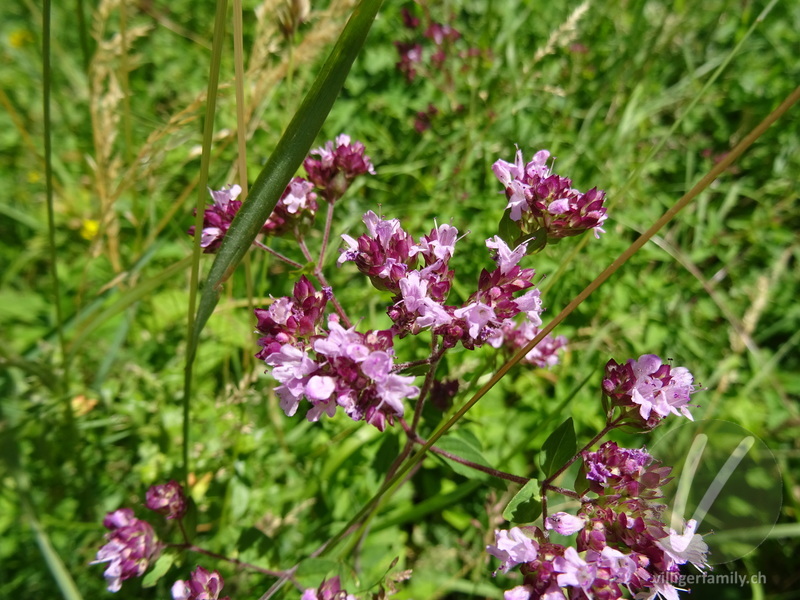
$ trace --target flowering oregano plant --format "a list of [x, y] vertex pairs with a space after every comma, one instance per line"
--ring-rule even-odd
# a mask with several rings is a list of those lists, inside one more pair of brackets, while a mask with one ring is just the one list
[[[458, 379], [437, 379], [437, 368], [443, 356], [457, 346], [470, 351], [487, 345], [511, 354], [527, 347], [523, 362], [543, 369], [556, 364], [567, 343], [565, 336], [545, 336], [535, 347], [527, 348], [540, 334], [544, 307], [534, 269], [522, 263], [550, 243], [591, 231], [597, 236], [606, 220], [605, 192], [594, 188], [583, 194], [572, 187], [572, 180], [553, 173], [550, 152], [540, 149], [527, 164], [519, 148], [512, 164], [499, 159], [492, 167], [505, 192], [506, 230], [485, 240], [487, 266], [473, 282], [458, 280], [462, 298], [451, 298], [457, 274], [451, 264], [461, 238], [455, 223], [435, 223], [428, 233], [414, 237], [399, 221], [369, 210], [362, 216], [365, 232], [355, 237], [344, 233], [337, 265], [344, 269], [351, 263], [384, 298], [390, 327], [374, 330], [360, 327], [360, 320], [351, 318], [322, 271], [333, 224], [334, 207], [358, 177], [377, 173], [362, 144], [343, 134], [310, 152], [303, 165], [308, 178], [294, 177], [261, 230], [267, 236], [293, 235], [307, 267], [295, 282], [291, 296], [273, 298], [268, 307], [255, 309], [258, 352], [273, 379], [282, 410], [291, 418], [303, 407], [305, 419], [314, 422], [342, 411], [353, 421], [365, 421], [382, 432], [399, 423], [407, 443], [385, 477], [389, 480], [413, 446], [426, 443], [417, 430], [426, 401], [445, 411], [459, 391]], [[524, 581], [504, 594], [507, 600], [616, 599], [628, 593], [638, 598], [676, 600], [681, 564], [706, 569], [707, 547], [692, 520], [679, 532], [665, 525], [662, 487], [669, 481], [671, 468], [660, 464], [644, 449], [623, 449], [611, 440], [593, 449], [612, 430], [623, 427], [649, 432], [670, 415], [692, 418], [689, 401], [696, 390], [690, 371], [649, 354], [621, 363], [608, 361], [601, 387], [606, 426], [578, 450], [571, 419], [560, 426], [541, 449], [543, 478], [538, 482], [480, 465], [434, 446], [429, 449], [461, 464], [525, 486], [503, 514], [516, 525], [495, 531], [495, 541], [486, 551], [500, 561], [495, 575], [519, 567]], [[180, 483], [170, 481], [147, 490], [146, 506], [177, 526], [182, 542], [161, 543], [149, 523], [135, 518], [130, 508], [109, 513], [104, 523], [110, 530], [95, 562], [109, 563], [105, 574], [111, 591], [118, 591], [123, 580], [142, 575], [164, 549], [192, 551], [271, 576], [292, 579], [293, 570], [274, 571], [211, 552], [192, 543], [184, 522], [189, 502]], [[211, 191], [213, 204], [205, 211], [200, 243], [207, 253], [216, 252], [241, 206], [239, 185]], [[177, 580], [171, 589], [174, 600], [221, 600], [222, 575], [198, 565], [188, 580]], [[298, 588], [303, 600], [353, 600], [358, 597], [345, 591], [338, 576], [323, 579], [316, 588]], [[405, 361], [405, 339], [425, 334], [431, 341], [428, 357]], [[305, 243], [321, 204], [328, 207], [316, 258]], [[579, 503], [577, 513], [547, 512], [548, 494], [561, 494]], [[430, 26], [425, 35], [442, 48], [459, 37], [454, 29]], [[558, 477], [577, 461], [581, 466], [573, 491], [556, 485]], [[372, 597], [385, 597], [409, 571], [389, 577]], [[303, 265], [258, 241], [253, 244], [297, 270]], [[410, 13], [404, 13], [409, 29], [420, 25]], [[527, 504], [526, 520], [518, 519], [515, 510]], [[552, 532], [572, 541], [551, 539]]]
[[[662, 488], [670, 479], [671, 467], [661, 465], [644, 449], [621, 448], [613, 441], [604, 442], [595, 452], [590, 448], [612, 430], [624, 426], [633, 426], [647, 432], [661, 423], [663, 417], [672, 414], [693, 418], [686, 405], [695, 390], [691, 373], [685, 367], [671, 367], [655, 355], [646, 355], [621, 366], [612, 359], [607, 365], [602, 389], [607, 416], [606, 427], [581, 449], [562, 454], [565, 462], [557, 466], [544, 465], [545, 477], [540, 486], [543, 529], [535, 525], [495, 531], [496, 543], [487, 547], [487, 552], [503, 561], [498, 571], [505, 572], [519, 564], [524, 583], [505, 592], [505, 600], [620, 599], [626, 592], [637, 598], [678, 600], [680, 566], [689, 563], [701, 570], [707, 568], [708, 547], [696, 530], [699, 523], [690, 519], [681, 533], [667, 526], [663, 519]], [[562, 511], [547, 515], [547, 492], [554, 492], [579, 501], [580, 506], [575, 516]], [[574, 491], [555, 486], [554, 480], [578, 459], [582, 462]], [[549, 538], [551, 530], [562, 536], [575, 536], [573, 544], [556, 543]], [[571, 430], [571, 419], [556, 436], [563, 442], [565, 428]], [[660, 406], [659, 417], [650, 420], [651, 408]]]

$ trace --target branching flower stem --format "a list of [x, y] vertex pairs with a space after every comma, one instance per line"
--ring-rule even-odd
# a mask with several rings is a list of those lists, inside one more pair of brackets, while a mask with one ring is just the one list
[[[432, 446], [431, 451], [444, 457], [481, 472], [486, 473], [495, 477], [523, 485], [529, 482], [529, 478], [519, 476], [479, 464], [465, 459], [438, 447]], [[403, 419], [399, 419], [400, 422], [412, 442], [417, 444], [424, 445], [427, 441], [417, 434], [411, 431], [411, 429]], [[572, 492], [576, 497], [578, 495]]]
[[[339, 302], [332, 292], [330, 300], [346, 328], [352, 327], [352, 323]], [[306, 260], [313, 263], [313, 258], [298, 229], [295, 227], [294, 234], [297, 242]], [[319, 282], [321, 286], [328, 288], [332, 290], [332, 288], [326, 279], [322, 270], [321, 262], [316, 262], [314, 268], [314, 276]]]
[[329, 241], [333, 218], [334, 206], [334, 202], [329, 200], [326, 215], [326, 219], [319, 255], [319, 259], [316, 264], [320, 265], [324, 264], [324, 259]]
[[178, 544], [167, 544], [167, 547], [199, 553], [216, 559], [223, 560], [241, 568], [248, 569], [267, 575], [274, 577], [281, 577], [287, 574], [283, 571], [274, 571], [214, 552], [205, 549], [190, 543], [180, 543]]
[[177, 519], [178, 526], [184, 541], [181, 543], [170, 543], [166, 544], [168, 547], [195, 552], [229, 562], [239, 567], [253, 570], [268, 575], [276, 577], [284, 576], [287, 573], [283, 571], [274, 571], [216, 553], [205, 549], [195, 545], [191, 542], [182, 519]]
[[253, 245], [265, 251], [273, 256], [279, 260], [297, 269], [302, 269], [303, 265], [289, 258], [278, 252], [272, 248], [265, 245], [258, 240], [254, 240]]
[[575, 498], [580, 497], [577, 493], [552, 485], [552, 482], [556, 479], [574, 463], [577, 459], [581, 457], [582, 453], [588, 450], [608, 433], [621, 425], [625, 415], [623, 414], [615, 419], [607, 421], [606, 426], [568, 460], [552, 474], [542, 482], [541, 487], [542, 509], [542, 518], [547, 519], [547, 499], [546, 495], [547, 491], [553, 491], [560, 494]]
[[430, 391], [435, 380], [435, 374], [440, 360], [444, 353], [445, 349], [441, 347], [436, 348], [438, 344], [435, 334], [431, 341], [431, 347], [430, 367], [427, 372], [422, 386], [420, 391], [419, 398], [416, 405], [410, 430], [409, 435], [415, 435], [419, 422], [426, 398]]

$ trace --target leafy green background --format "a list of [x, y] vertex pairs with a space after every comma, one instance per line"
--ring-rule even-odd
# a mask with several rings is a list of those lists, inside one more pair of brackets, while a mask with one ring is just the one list
[[[53, 118], [56, 245], [67, 360], [62, 362], [56, 328], [48, 246], [43, 157], [41, 7], [29, 1], [0, 7], [0, 186], [0, 277], [2, 481], [0, 488], [0, 596], [38, 598], [68, 593], [46, 550], [60, 558], [82, 597], [104, 597], [102, 566], [88, 566], [102, 541], [102, 516], [127, 505], [144, 518], [143, 492], [180, 472], [182, 393], [189, 278], [191, 207], [197, 192], [202, 106], [210, 57], [214, 5], [181, 1], [126, 6], [85, 3], [92, 68], [86, 68], [74, 4], [53, 6]], [[463, 234], [452, 263], [458, 274], [451, 302], [466, 298], [489, 258], [482, 240], [496, 232], [504, 204], [490, 167], [495, 160], [547, 148], [557, 157], [556, 170], [582, 189], [607, 189], [611, 214], [602, 239], [569, 239], [532, 258], [549, 314], [555, 314], [788, 94], [800, 79], [800, 4], [779, 1], [749, 33], [767, 2], [588, 2], [577, 20], [578, 3], [467, 0], [426, 4], [425, 11], [463, 33], [445, 65], [409, 83], [397, 72], [394, 42], [412, 39], [400, 20], [401, 3], [386, 2], [321, 134], [320, 144], [343, 131], [364, 142], [379, 174], [357, 184], [337, 206], [334, 233], [360, 233], [360, 216], [368, 208], [399, 219], [415, 237], [450, 219]], [[800, 142], [796, 107], [557, 329], [571, 340], [562, 364], [546, 372], [517, 366], [450, 433], [496, 467], [524, 476], [538, 476], [538, 453], [548, 435], [569, 416], [574, 419], [579, 445], [603, 426], [598, 388], [604, 363], [654, 352], [689, 367], [704, 387], [696, 417], [732, 420], [765, 441], [776, 458], [783, 482], [781, 524], [755, 552], [717, 570], [766, 574], [764, 585], [697, 587], [695, 597], [789, 599], [797, 588], [800, 412], [798, 262]], [[229, 282], [202, 338], [195, 366], [190, 452], [198, 544], [267, 568], [286, 569], [328, 539], [374, 494], [403, 440], [397, 427], [383, 434], [340, 416], [315, 424], [283, 416], [273, 392], [274, 383], [255, 360], [254, 320], [248, 307], [289, 292], [296, 275], [256, 252]], [[357, 549], [350, 538], [338, 555], [304, 565], [296, 578], [306, 587], [338, 572], [351, 592], [373, 586], [390, 570], [414, 569], [397, 598], [498, 598], [516, 582], [512, 576], [491, 579], [495, 565], [484, 550], [517, 488], [430, 456], [411, 481], [384, 503]], [[342, 29], [348, 7], [315, 2], [307, 23], [288, 41], [275, 27], [276, 2], [267, 2], [260, 22], [254, 2], [244, 2], [245, 52], [263, 48], [245, 67], [249, 110], [248, 176], [254, 180]], [[259, 598], [273, 579], [185, 555], [153, 589], [126, 581], [118, 598], [167, 598], [169, 585], [199, 564], [222, 571], [231, 598]], [[326, 270], [339, 298], [366, 328], [386, 326], [386, 300], [349, 266], [336, 270], [333, 243]], [[234, 180], [236, 109], [232, 85], [220, 88], [209, 184], [217, 188]], [[462, 380], [456, 406], [502, 362], [488, 349], [448, 353], [439, 374]], [[405, 340], [397, 349], [401, 360], [424, 356], [425, 340]], [[431, 129], [418, 134], [413, 119], [433, 104]], [[233, 82], [233, 53], [223, 52], [222, 82]], [[421, 433], [429, 435], [443, 415], [427, 411]], [[119, 53], [112, 51], [123, 27], [132, 44]], [[617, 441], [638, 446], [655, 441], [621, 434]], [[276, 249], [297, 255], [290, 240], [276, 240]], [[704, 92], [711, 75], [729, 58], [730, 62]], [[287, 585], [285, 598], [300, 596]]]

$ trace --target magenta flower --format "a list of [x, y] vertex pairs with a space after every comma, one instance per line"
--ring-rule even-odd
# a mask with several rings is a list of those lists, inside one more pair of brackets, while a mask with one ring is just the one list
[[163, 515], [169, 520], [182, 518], [186, 512], [187, 508], [186, 498], [181, 485], [175, 481], [172, 480], [165, 484], [151, 486], [146, 493], [146, 507]]
[[[288, 185], [272, 213], [261, 229], [262, 234], [280, 235], [304, 220], [310, 223], [314, 219], [318, 206], [316, 202], [317, 195], [313, 192], [313, 184], [299, 177], [295, 177]], [[212, 205], [205, 210], [200, 245], [204, 249], [204, 253], [215, 253], [219, 248], [235, 216], [241, 208], [242, 203], [238, 198], [242, 190], [239, 185], [231, 185], [218, 190], [209, 190], [212, 200]], [[194, 236], [195, 226], [188, 229], [188, 234]]]
[[342, 589], [339, 577], [336, 576], [324, 581], [318, 589], [309, 588], [305, 590], [301, 597], [301, 600], [356, 600], [356, 597]]
[[562, 557], [557, 557], [554, 561], [554, 569], [558, 573], [557, 580], [559, 586], [565, 587], [569, 586], [581, 588], [585, 593], [593, 585], [597, 573], [597, 569], [596, 565], [588, 563], [579, 556], [577, 551], [572, 547], [567, 547]]
[[670, 479], [671, 467], [657, 466], [652, 456], [644, 450], [620, 448], [615, 442], [605, 442], [596, 452], [583, 452], [582, 456], [587, 479], [589, 483], [589, 489], [597, 493], [610, 495], [615, 498], [624, 497], [655, 499], [661, 496], [661, 489]]
[[224, 581], [218, 571], [209, 572], [199, 565], [192, 573], [190, 579], [186, 581], [179, 580], [172, 586], [171, 591], [174, 600], [230, 600], [229, 597], [219, 598], [219, 595], [223, 587]]
[[538, 543], [534, 540], [530, 538], [518, 527], [514, 527], [509, 530], [495, 530], [496, 545], [487, 545], [486, 549], [488, 553], [502, 561], [501, 566], [496, 570], [500, 572], [505, 572], [516, 565], [530, 562], [536, 559], [538, 554]]
[[329, 141], [322, 147], [313, 149], [303, 163], [309, 179], [320, 191], [323, 197], [330, 202], [334, 202], [342, 196], [356, 177], [367, 173], [375, 175], [375, 171], [370, 159], [365, 153], [364, 145], [360, 142], [351, 142], [349, 135], [341, 134], [333, 141]]
[[[501, 327], [489, 341], [490, 345], [496, 348], [502, 348], [509, 356], [525, 346], [539, 334], [541, 321], [536, 313], [535, 320], [524, 319], [520, 324], [510, 320], [504, 321]], [[531, 350], [525, 355], [524, 362], [543, 368], [554, 366], [559, 363], [559, 355], [565, 348], [568, 340], [564, 335], [556, 336], [549, 334]]]
[[143, 575], [147, 568], [160, 555], [161, 547], [151, 526], [146, 522], [135, 518], [132, 509], [125, 508], [108, 513], [102, 523], [109, 531], [105, 536], [107, 543], [97, 552], [96, 559], [89, 564], [109, 563], [104, 574], [108, 584], [107, 589], [112, 592], [120, 591], [122, 581]]
[[330, 290], [324, 289], [319, 292], [303, 274], [294, 287], [292, 296], [275, 299], [269, 309], [254, 309], [257, 320], [256, 330], [263, 335], [257, 343], [264, 348], [255, 356], [264, 360], [269, 354], [279, 351], [284, 344], [298, 344], [299, 340], [307, 340], [321, 330], [324, 317], [324, 310], [330, 295]]
[[529, 163], [523, 164], [522, 151], [518, 150], [513, 164], [499, 159], [493, 166], [493, 171], [504, 187], [508, 202], [506, 207], [510, 212], [510, 218], [519, 224], [523, 237], [533, 236], [538, 250], [549, 242], [556, 242], [563, 238], [578, 235], [592, 228], [598, 237], [607, 216], [604, 205], [605, 192], [593, 188], [584, 194], [572, 188], [572, 180], [552, 173], [547, 164], [550, 154], [545, 150], [538, 151]]
[[[529, 600], [532, 596], [533, 589], [529, 586], [518, 586], [514, 588], [505, 592], [504, 593], [504, 600]], [[561, 594], [561, 598], [563, 598], [563, 594]]]
[[566, 535], [577, 534], [574, 547], [547, 542], [544, 534], [536, 528], [530, 528], [539, 541], [535, 558], [523, 563], [512, 555], [517, 548], [513, 541], [506, 542], [512, 549], [505, 554], [499, 554], [500, 547], [490, 552], [504, 561], [504, 568], [521, 564], [522, 584], [506, 592], [506, 599], [558, 600], [571, 599], [621, 600], [627, 592], [633, 598], [653, 600], [659, 595], [666, 600], [678, 600], [679, 566], [688, 562], [703, 570], [707, 565], [707, 547], [701, 536], [696, 534], [696, 522], [688, 522], [683, 533], [668, 529], [661, 519], [665, 507], [654, 502], [661, 498], [660, 488], [668, 479], [670, 468], [654, 466], [652, 457], [645, 451], [620, 448], [613, 442], [606, 442], [596, 453], [584, 452], [582, 473], [586, 473], [592, 495], [583, 494], [578, 516], [557, 513], [545, 518], [545, 527]]
[[[207, 208], [204, 213], [203, 228], [201, 232], [201, 239], [200, 246], [204, 249], [204, 253], [215, 253], [218, 249], [234, 218], [243, 203], [237, 199], [243, 189], [238, 185], [224, 187], [219, 190], [208, 189], [213, 201], [211, 207]], [[188, 231], [189, 235], [195, 236], [195, 227], [191, 226]]]
[[293, 177], [264, 226], [262, 231], [271, 235], [278, 236], [290, 230], [295, 226], [304, 223], [312, 223], [318, 209], [317, 194], [313, 192], [314, 184], [300, 177]]
[[[272, 369], [272, 376], [281, 384], [275, 390], [281, 399], [280, 406], [288, 416], [293, 416], [304, 399], [312, 405], [305, 416], [310, 421], [318, 421], [324, 413], [332, 417], [340, 406], [354, 421], [365, 420], [382, 431], [397, 418], [404, 415], [404, 400], [419, 395], [419, 389], [412, 384], [414, 377], [394, 374], [394, 355], [392, 347], [392, 332], [385, 331], [356, 332], [354, 327], [346, 329], [339, 324], [337, 315], [329, 315], [328, 329], [316, 328], [314, 337], [306, 338], [283, 336], [288, 342], [281, 345], [264, 343], [265, 349], [259, 354]], [[275, 315], [262, 315], [264, 322], [276, 323], [287, 311], [280, 308]]]
[[670, 558], [676, 564], [680, 565], [689, 562], [702, 571], [707, 565], [707, 560], [708, 546], [703, 540], [701, 535], [695, 533], [697, 527], [697, 523], [693, 518], [686, 523], [684, 533], [679, 535], [675, 530], [670, 528], [666, 537], [662, 538], [656, 543]]
[[494, 257], [502, 274], [507, 274], [512, 268], [516, 266], [525, 255], [527, 250], [527, 244], [520, 244], [512, 251], [506, 243], [498, 236], [495, 236], [486, 240], [486, 246], [497, 251]]
[[691, 394], [695, 393], [692, 374], [685, 367], [672, 367], [653, 354], [642, 355], [638, 360], [630, 359], [622, 366], [612, 359], [607, 363], [603, 387], [604, 394], [611, 400], [611, 404], [625, 409], [634, 408], [639, 409], [632, 412], [632, 419], [643, 427], [652, 428], [659, 424], [662, 419], [670, 414], [681, 415], [694, 420], [688, 409]]
[[561, 535], [569, 536], [583, 529], [586, 521], [583, 517], [571, 515], [565, 512], [558, 512], [548, 516], [545, 520], [545, 529], [550, 530], [554, 530]]

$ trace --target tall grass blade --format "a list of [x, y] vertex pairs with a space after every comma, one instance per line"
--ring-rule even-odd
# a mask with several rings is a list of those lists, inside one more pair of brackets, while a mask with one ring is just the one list
[[51, 0], [45, 0], [43, 6], [43, 105], [45, 178], [48, 225], [48, 238], [54, 305], [59, 344], [63, 361], [67, 361], [64, 351], [65, 345], [62, 325], [63, 321], [57, 265], [57, 255], [55, 235], [55, 223], [53, 189], [52, 154], [51, 86], [52, 77], [51, 60]]
[[196, 348], [199, 335], [217, 304], [221, 285], [228, 279], [244, 256], [277, 203], [286, 186], [303, 161], [342, 87], [353, 62], [361, 49], [382, 0], [362, 0], [354, 11], [331, 53], [295, 115], [253, 185], [248, 198], [234, 220], [224, 239], [207, 278], [201, 297], [190, 348], [192, 353]]
[[217, 93], [227, 10], [227, 0], [218, 0], [216, 12], [212, 48], [212, 55], [209, 75], [202, 147], [201, 163], [196, 208], [194, 250], [192, 256], [192, 262], [187, 321], [187, 353], [184, 377], [182, 463], [184, 480], [188, 478], [189, 419], [193, 360], [196, 353], [195, 316], [195, 311], [199, 281], [199, 267], [201, 251], [200, 243], [209, 167]]

